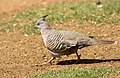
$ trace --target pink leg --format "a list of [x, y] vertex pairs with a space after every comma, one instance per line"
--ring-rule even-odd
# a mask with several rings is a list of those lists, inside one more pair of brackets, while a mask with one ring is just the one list
[[51, 64], [51, 61], [55, 59], [55, 57], [51, 57], [51, 59], [46, 62], [49, 63]]

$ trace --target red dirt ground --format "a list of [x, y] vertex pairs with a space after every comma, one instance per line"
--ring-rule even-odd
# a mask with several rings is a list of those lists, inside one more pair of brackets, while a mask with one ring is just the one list
[[[88, 47], [85, 48], [78, 51], [79, 54], [81, 54], [81, 61], [77, 63], [79, 64], [74, 64], [76, 58], [75, 54], [73, 54], [68, 57], [64, 56], [60, 59], [56, 59], [53, 61], [53, 65], [40, 65], [50, 59], [50, 54], [48, 53], [46, 48], [44, 47], [43, 42], [41, 36], [33, 35], [25, 36], [21, 33], [18, 31], [2, 33], [0, 33], [0, 78], [26, 78], [30, 76], [31, 75], [42, 73], [55, 70], [70, 68], [71, 67], [72, 68], [76, 67], [77, 69], [78, 67], [85, 68], [101, 68], [116, 67], [120, 66], [120, 30], [118, 26], [119, 25], [115, 25], [111, 26], [105, 24], [105, 25], [94, 26], [90, 24], [86, 24], [86, 25], [82, 27], [74, 26], [78, 23], [74, 21], [71, 21], [63, 24], [56, 24], [51, 27], [55, 28], [57, 25], [57, 29], [63, 29], [80, 32], [90, 35], [97, 36], [97, 38], [102, 39], [114, 40], [118, 42], [117, 44], [107, 45], [99, 45]], [[1, 8], [0, 14], [1, 20], [10, 19], [10, 15], [13, 13], [15, 13], [18, 11], [24, 10], [24, 9], [36, 6], [44, 5], [48, 3], [54, 2], [58, 2], [58, 0], [45, 0], [44, 2], [41, 0], [35, 0], [37, 1], [31, 0], [0, 0], [0, 10]], [[111, 78], [119, 78], [120, 76], [120, 75], [116, 76], [112, 76]], [[8, 8], [10, 9], [5, 9]], [[65, 0], [61, 0], [63, 1]]]

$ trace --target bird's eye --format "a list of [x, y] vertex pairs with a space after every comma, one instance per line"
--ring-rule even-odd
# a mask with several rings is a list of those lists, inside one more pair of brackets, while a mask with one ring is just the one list
[[40, 23], [37, 23], [37, 25], [40, 25]]

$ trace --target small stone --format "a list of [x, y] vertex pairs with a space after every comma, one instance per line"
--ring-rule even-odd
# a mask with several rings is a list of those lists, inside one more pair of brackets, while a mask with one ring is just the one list
[[28, 35], [29, 34], [25, 34], [23, 35], [27, 37]]

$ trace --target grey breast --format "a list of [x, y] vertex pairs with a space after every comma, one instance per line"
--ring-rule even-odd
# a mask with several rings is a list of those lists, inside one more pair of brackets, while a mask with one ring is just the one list
[[65, 48], [62, 43], [62, 42], [64, 39], [64, 38], [63, 34], [59, 33], [55, 33], [53, 34], [49, 34], [47, 38], [47, 43], [46, 41], [47, 46], [46, 47], [50, 50], [54, 52], [58, 52], [64, 50]]

